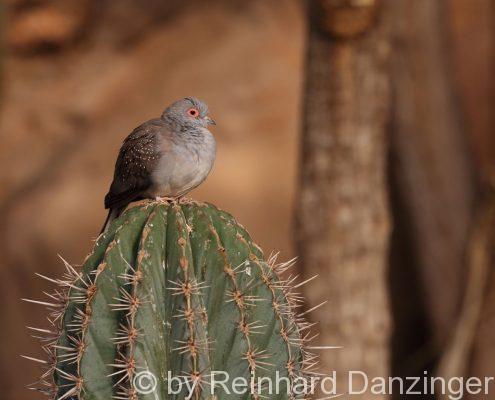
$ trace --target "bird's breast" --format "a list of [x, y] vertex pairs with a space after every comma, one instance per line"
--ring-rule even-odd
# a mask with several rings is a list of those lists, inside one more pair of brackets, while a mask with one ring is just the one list
[[175, 142], [167, 142], [162, 144], [160, 158], [157, 167], [152, 176], [154, 196], [180, 196], [191, 190], [205, 180], [213, 165], [216, 152], [216, 145], [213, 137], [210, 132], [198, 138], [179, 140]]

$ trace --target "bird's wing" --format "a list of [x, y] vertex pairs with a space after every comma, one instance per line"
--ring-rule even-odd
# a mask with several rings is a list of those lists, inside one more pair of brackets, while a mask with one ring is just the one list
[[121, 148], [116, 162], [115, 169], [114, 178], [109, 191], [105, 198], [105, 208], [115, 208], [124, 207], [129, 203], [137, 199], [152, 185], [151, 176], [159, 161], [160, 157], [160, 153], [158, 149], [159, 134], [167, 128], [158, 120], [151, 120], [135, 128], [133, 131], [124, 141]]

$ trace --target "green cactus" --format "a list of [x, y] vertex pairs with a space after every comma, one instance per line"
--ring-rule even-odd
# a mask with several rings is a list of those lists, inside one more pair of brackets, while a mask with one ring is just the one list
[[[79, 272], [66, 262], [67, 274], [63, 279], [45, 278], [59, 285], [50, 302], [40, 302], [52, 310], [49, 319], [53, 326], [51, 330], [30, 328], [45, 334], [43, 347], [49, 356], [46, 369], [36, 387], [54, 400], [75, 399], [93, 400], [126, 399], [185, 399], [190, 392], [193, 399], [289, 399], [301, 397], [293, 392], [294, 383], [300, 377], [308, 376], [316, 362], [307, 345], [309, 323], [295, 314], [303, 299], [291, 288], [294, 278], [280, 279], [279, 274], [291, 266], [292, 262], [277, 264], [274, 256], [265, 261], [262, 252], [242, 226], [230, 215], [209, 204], [143, 201], [131, 207], [100, 236]], [[229, 373], [230, 380], [226, 387], [231, 388], [232, 378], [242, 377], [253, 383], [244, 394], [227, 393], [219, 383], [211, 396], [213, 370]], [[279, 394], [274, 394], [264, 376], [275, 382], [277, 373], [281, 384]], [[170, 377], [177, 377], [184, 385], [178, 394], [178, 381], [169, 387]], [[223, 380], [225, 375], [215, 375], [215, 380]], [[194, 391], [187, 390], [194, 384]]]

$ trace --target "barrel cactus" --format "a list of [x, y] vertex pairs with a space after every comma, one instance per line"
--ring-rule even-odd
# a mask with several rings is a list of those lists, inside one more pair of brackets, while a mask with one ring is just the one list
[[[302, 297], [294, 291], [294, 277], [283, 279], [279, 277], [292, 263], [277, 264], [274, 256], [266, 258], [244, 228], [229, 214], [210, 204], [144, 201], [133, 205], [97, 239], [92, 252], [86, 259], [80, 272], [66, 262], [66, 276], [61, 279], [45, 278], [58, 285], [48, 301], [33, 301], [46, 305], [50, 310], [51, 330], [31, 328], [42, 341], [49, 360], [42, 361], [46, 369], [35, 388], [44, 392], [53, 400], [76, 399], [92, 400], [127, 399], [251, 399], [264, 398], [289, 399], [306, 397], [295, 392], [294, 386], [298, 379], [309, 375], [317, 361], [307, 344], [311, 324], [295, 311], [302, 303]], [[251, 383], [245, 392], [226, 390], [236, 377], [243, 377]], [[277, 379], [281, 386], [277, 395], [267, 381]], [[225, 373], [217, 380], [212, 376], [219, 371]], [[228, 383], [214, 385], [219, 380]]]

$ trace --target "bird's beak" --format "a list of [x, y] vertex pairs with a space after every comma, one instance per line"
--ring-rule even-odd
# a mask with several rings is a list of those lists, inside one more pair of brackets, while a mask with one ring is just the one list
[[216, 123], [211, 117], [207, 116], [204, 119], [208, 125], [216, 125]]

